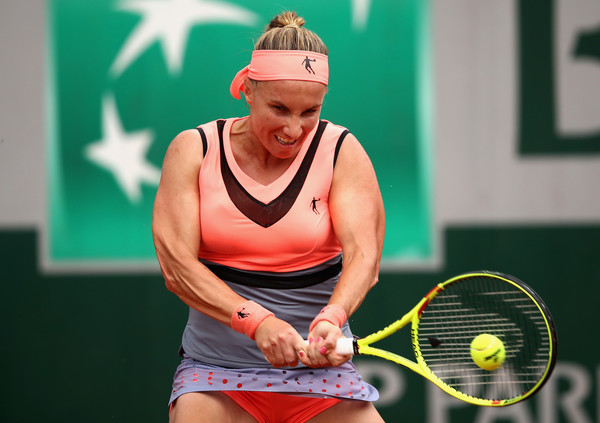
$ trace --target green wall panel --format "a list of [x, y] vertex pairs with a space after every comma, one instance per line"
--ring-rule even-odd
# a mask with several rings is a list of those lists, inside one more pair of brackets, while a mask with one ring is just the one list
[[[37, 235], [34, 231], [0, 231], [0, 264], [3, 274], [0, 296], [0, 314], [3, 324], [1, 345], [3, 422], [36, 422], [40, 420], [59, 422], [165, 422], [172, 375], [178, 362], [177, 351], [187, 315], [186, 306], [165, 289], [160, 275], [41, 275], [37, 269]], [[370, 372], [373, 381], [384, 393], [390, 390], [388, 377], [396, 375], [403, 388], [387, 404], [377, 406], [388, 422], [425, 422], [429, 423], [474, 422], [594, 422], [596, 409], [598, 354], [594, 353], [600, 346], [594, 325], [599, 315], [595, 298], [600, 292], [600, 268], [594, 264], [600, 255], [600, 226], [580, 226], [538, 227], [449, 228], [444, 234], [446, 242], [443, 267], [437, 271], [386, 273], [351, 320], [354, 333], [365, 335], [393, 321], [406, 311], [435, 283], [461, 272], [480, 269], [503, 271], [519, 277], [535, 289], [546, 301], [556, 321], [559, 337], [558, 371], [542, 392], [522, 406], [510, 407], [499, 411], [443, 402], [449, 397], [438, 393], [416, 375], [394, 365], [384, 373]], [[399, 333], [381, 346], [410, 354], [408, 333]], [[382, 360], [357, 359], [357, 365], [381, 364]]]

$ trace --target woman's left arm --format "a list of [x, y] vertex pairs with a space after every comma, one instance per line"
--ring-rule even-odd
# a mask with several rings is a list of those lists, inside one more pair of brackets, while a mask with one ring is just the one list
[[[329, 201], [330, 210], [334, 229], [342, 248], [343, 258], [343, 269], [338, 282], [330, 298], [329, 305], [343, 308], [348, 318], [357, 310], [368, 292], [377, 283], [385, 230], [385, 218], [383, 202], [374, 169], [368, 155], [355, 137], [349, 134], [341, 146], [335, 167]], [[322, 342], [313, 342], [314, 346], [309, 350], [311, 366], [338, 365], [349, 359], [332, 353], [337, 339], [342, 336], [340, 329], [335, 325], [325, 320], [316, 324], [309, 335], [314, 340], [322, 337]]]
[[377, 283], [385, 233], [385, 217], [383, 201], [373, 166], [367, 154], [356, 138], [349, 134], [344, 141], [340, 150], [335, 168], [330, 196], [330, 211], [335, 232], [342, 247], [343, 259], [343, 270], [329, 303], [341, 306], [349, 317], [357, 310], [369, 290]]

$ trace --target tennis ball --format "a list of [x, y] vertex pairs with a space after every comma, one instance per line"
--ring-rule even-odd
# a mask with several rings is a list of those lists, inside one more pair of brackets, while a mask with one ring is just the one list
[[471, 356], [473, 360], [480, 368], [491, 371], [500, 367], [504, 362], [506, 354], [503, 342], [497, 337], [493, 335], [484, 333], [475, 337], [471, 343], [470, 350]]

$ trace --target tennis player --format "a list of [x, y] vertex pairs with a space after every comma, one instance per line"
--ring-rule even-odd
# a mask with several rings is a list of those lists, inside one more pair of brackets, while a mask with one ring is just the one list
[[[353, 336], [347, 321], [377, 281], [384, 235], [384, 215], [382, 199], [372, 164], [356, 138], [345, 128], [319, 118], [328, 86], [328, 50], [320, 38], [304, 27], [304, 20], [291, 11], [275, 17], [257, 42], [249, 65], [236, 74], [231, 85], [231, 95], [240, 100], [242, 92], [250, 109], [247, 117], [217, 120], [178, 134], [167, 150], [154, 208], [153, 231], [156, 252], [168, 288], [190, 307], [180, 350], [182, 361], [175, 374], [170, 401], [170, 422], [383, 422], [372, 403], [379, 396], [375, 388], [362, 380], [349, 357], [334, 353], [337, 338]], [[350, 101], [353, 87], [346, 87]]]

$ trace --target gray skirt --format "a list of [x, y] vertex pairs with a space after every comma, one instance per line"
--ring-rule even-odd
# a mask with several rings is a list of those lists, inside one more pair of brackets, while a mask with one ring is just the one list
[[260, 368], [230, 369], [197, 361], [185, 355], [175, 374], [169, 404], [185, 393], [213, 391], [255, 391], [281, 393], [304, 396], [327, 397], [368, 401], [375, 401], [380, 396], [375, 388], [362, 380], [355, 367], [351, 362], [347, 362], [340, 366], [334, 367], [314, 369], [310, 368], [286, 369]]

